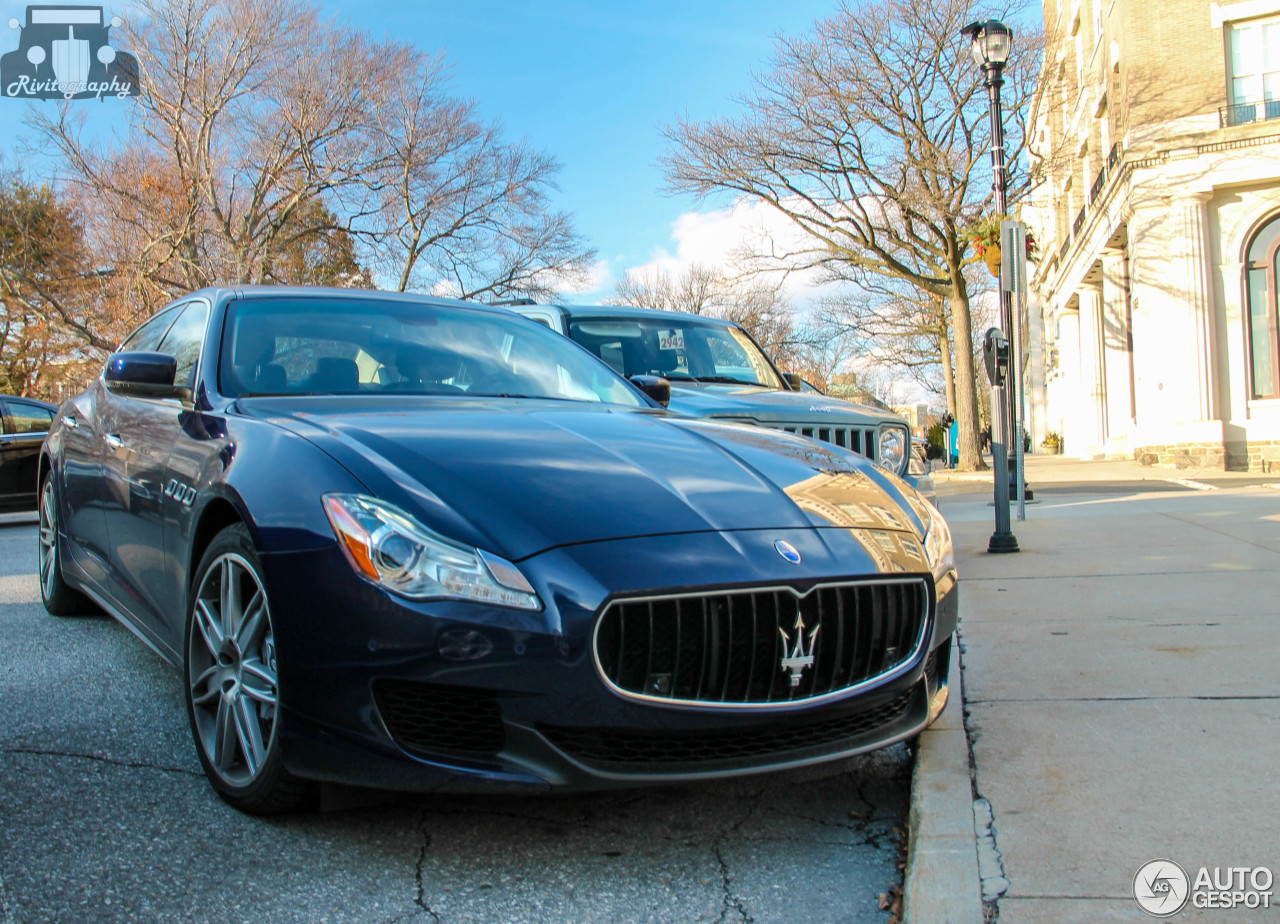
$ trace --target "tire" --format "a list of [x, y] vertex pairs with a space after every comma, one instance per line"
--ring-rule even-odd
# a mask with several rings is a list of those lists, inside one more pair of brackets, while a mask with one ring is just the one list
[[61, 545], [59, 540], [57, 518], [58, 504], [53, 474], [51, 470], [42, 481], [38, 503], [39, 522], [38, 539], [38, 577], [40, 585], [42, 602], [49, 613], [56, 616], [88, 615], [100, 612], [99, 608], [86, 596], [69, 585], [64, 579], [61, 564]]
[[228, 804], [249, 814], [268, 815], [297, 809], [310, 790], [310, 785], [289, 773], [282, 760], [278, 716], [278, 688], [273, 628], [259, 559], [244, 524], [234, 524], [219, 532], [204, 553], [190, 590], [184, 648], [184, 693], [197, 755], [213, 788]]

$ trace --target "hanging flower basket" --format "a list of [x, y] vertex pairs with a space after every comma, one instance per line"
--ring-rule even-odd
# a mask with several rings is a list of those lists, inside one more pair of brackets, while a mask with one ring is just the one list
[[996, 277], [1000, 277], [1001, 267], [1001, 246], [998, 243], [985, 246], [983, 250], [982, 257], [992, 275]]
[[[974, 227], [970, 234], [970, 240], [973, 244], [976, 256], [984, 261], [993, 276], [999, 277], [1001, 266], [1001, 240], [1000, 229], [1001, 221], [1008, 219], [1007, 215], [994, 215], [985, 218]], [[1037, 253], [1037, 246], [1033, 234], [1029, 231], [1025, 235], [1026, 244], [1026, 256], [1028, 260], [1035, 260]]]

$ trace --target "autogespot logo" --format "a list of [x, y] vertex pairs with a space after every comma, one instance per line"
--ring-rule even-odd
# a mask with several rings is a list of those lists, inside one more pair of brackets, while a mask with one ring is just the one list
[[1133, 878], [1134, 897], [1145, 912], [1156, 917], [1169, 917], [1181, 911], [1188, 903], [1198, 909], [1270, 909], [1275, 876], [1268, 867], [1200, 867], [1193, 881], [1179, 864], [1167, 859], [1156, 859], [1144, 864]]
[[1134, 897], [1145, 912], [1157, 917], [1169, 917], [1179, 912], [1186, 905], [1190, 891], [1190, 881], [1186, 872], [1179, 864], [1167, 859], [1155, 859], [1143, 865], [1134, 877], [1133, 888]]

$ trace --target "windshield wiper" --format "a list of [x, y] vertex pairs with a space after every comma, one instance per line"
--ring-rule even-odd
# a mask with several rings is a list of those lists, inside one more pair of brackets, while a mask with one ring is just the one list
[[537, 400], [541, 400], [564, 401], [568, 402], [581, 401], [579, 399], [557, 396], [506, 392], [500, 393], [487, 393], [467, 392], [465, 396], [472, 397], [492, 397]]
[[760, 387], [768, 388], [769, 386], [757, 381], [752, 381], [726, 376], [703, 376], [694, 381], [722, 384], [735, 384]]

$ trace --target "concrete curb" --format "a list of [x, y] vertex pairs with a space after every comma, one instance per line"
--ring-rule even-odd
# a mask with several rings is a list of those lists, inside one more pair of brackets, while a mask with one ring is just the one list
[[957, 639], [952, 646], [950, 673], [950, 698], [947, 708], [936, 723], [920, 735], [910, 801], [909, 826], [910, 835], [903, 898], [903, 924], [983, 924], [984, 917], [974, 817], [974, 803], [968, 742], [963, 723], [962, 680]]

